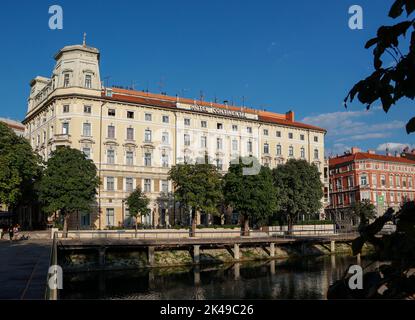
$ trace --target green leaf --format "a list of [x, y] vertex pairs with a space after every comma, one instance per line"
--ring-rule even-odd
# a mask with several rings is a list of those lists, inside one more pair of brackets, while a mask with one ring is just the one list
[[403, 0], [396, 0], [392, 6], [389, 13], [389, 17], [394, 18], [396, 18], [400, 16], [403, 12], [403, 8], [405, 1]]
[[407, 123], [406, 128], [406, 130], [408, 134], [413, 133], [411, 132], [415, 132], [415, 117], [414, 117]]

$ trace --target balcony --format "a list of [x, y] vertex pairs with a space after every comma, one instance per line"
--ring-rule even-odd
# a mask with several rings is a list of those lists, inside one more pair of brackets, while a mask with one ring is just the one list
[[71, 144], [71, 135], [67, 134], [55, 134], [54, 136], [53, 134], [52, 140], [51, 138], [53, 144], [62, 144], [66, 145], [67, 144]]

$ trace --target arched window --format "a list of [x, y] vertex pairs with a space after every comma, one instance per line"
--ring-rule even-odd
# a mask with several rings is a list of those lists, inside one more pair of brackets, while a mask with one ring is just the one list
[[303, 146], [301, 149], [301, 158], [304, 159], [305, 157], [305, 149]]
[[319, 159], [319, 154], [318, 149], [314, 149], [314, 159]]
[[290, 146], [289, 149], [289, 156], [292, 157], [294, 156], [294, 150], [293, 146]]

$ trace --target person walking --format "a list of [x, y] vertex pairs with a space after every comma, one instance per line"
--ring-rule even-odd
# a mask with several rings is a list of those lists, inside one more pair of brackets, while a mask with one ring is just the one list
[[14, 235], [14, 229], [12, 225], [11, 224], [8, 231], [9, 233], [10, 243], [12, 243]]

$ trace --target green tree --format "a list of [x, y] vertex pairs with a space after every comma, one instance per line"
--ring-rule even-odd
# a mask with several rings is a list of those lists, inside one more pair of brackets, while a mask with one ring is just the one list
[[137, 221], [139, 216], [145, 216], [149, 214], [150, 213], [150, 209], [148, 208], [150, 201], [150, 199], [143, 193], [139, 187], [137, 187], [126, 199], [126, 204], [127, 204], [129, 208], [129, 215], [135, 219], [135, 229], [136, 233], [137, 231], [138, 222]]
[[316, 165], [310, 164], [304, 160], [299, 160], [291, 159], [285, 164], [277, 167], [273, 169], [274, 184], [279, 189], [279, 202], [280, 208], [279, 212], [287, 220], [289, 233], [291, 232], [293, 223], [299, 214], [310, 215], [315, 214], [322, 208], [323, 186], [320, 178], [320, 174]]
[[231, 161], [228, 172], [224, 177], [224, 195], [225, 203], [234, 209], [242, 216], [244, 221], [243, 232], [245, 236], [249, 236], [249, 226], [250, 220], [264, 220], [271, 216], [277, 209], [277, 192], [273, 184], [272, 173], [269, 168], [261, 166], [256, 158], [250, 157], [240, 158], [236, 161]]
[[195, 236], [197, 220], [196, 219], [196, 213], [199, 212], [215, 215], [219, 214], [218, 207], [222, 198], [222, 187], [221, 176], [214, 165], [207, 163], [188, 164], [179, 164], [172, 167], [169, 173], [169, 177], [173, 182], [175, 200], [180, 202], [185, 211], [192, 215], [191, 235]]
[[85, 155], [81, 151], [67, 147], [59, 147], [52, 152], [51, 156], [47, 162], [47, 166], [39, 185], [39, 197], [45, 211], [50, 214], [59, 211], [64, 219], [64, 235], [66, 238], [68, 227], [68, 219], [71, 214], [81, 211], [89, 211], [93, 205], [99, 184], [99, 180], [96, 167], [92, 160], [88, 160]]
[[365, 200], [355, 202], [351, 207], [350, 210], [353, 216], [359, 217], [360, 221], [359, 230], [360, 228], [365, 227], [369, 224], [370, 220], [374, 219], [376, 216], [375, 206], [367, 199], [363, 199]]
[[[356, 95], [359, 101], [367, 106], [367, 110], [376, 101], [380, 99], [384, 111], [386, 112], [399, 100], [405, 97], [414, 100], [415, 96], [415, 19], [410, 19], [391, 26], [381, 26], [377, 32], [377, 37], [369, 40], [364, 47], [367, 49], [375, 45], [373, 52], [375, 70], [370, 76], [354, 85], [345, 99], [345, 108], [348, 100], [353, 101]], [[395, 19], [401, 16], [405, 9], [408, 19], [415, 9], [415, 0], [397, 0], [393, 3], [388, 16]], [[409, 48], [409, 52], [403, 55], [400, 49], [400, 38], [405, 36], [412, 29], [411, 37], [409, 43], [403, 46]], [[406, 128], [408, 134], [415, 131], [415, 116], [407, 123]], [[392, 66], [388, 67], [384, 67], [384, 61], [383, 61], [385, 54], [392, 58]]]
[[5, 124], [0, 121], [0, 202], [5, 204], [12, 209], [21, 204], [24, 205], [36, 202], [35, 184], [41, 175], [42, 170], [40, 157], [34, 153], [30, 145], [26, 139], [17, 135]]

